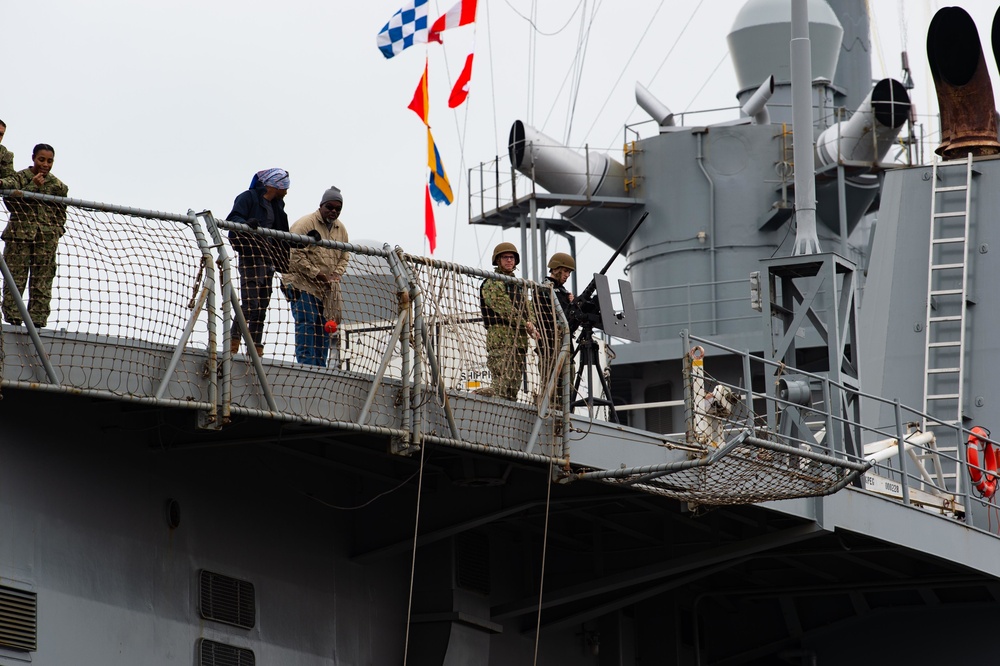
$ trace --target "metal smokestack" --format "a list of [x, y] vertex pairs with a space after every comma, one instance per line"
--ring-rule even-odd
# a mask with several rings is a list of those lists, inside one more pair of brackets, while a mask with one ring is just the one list
[[944, 7], [935, 14], [928, 29], [927, 44], [928, 61], [936, 88], [939, 104], [942, 135], [941, 145], [934, 151], [947, 159], [960, 158], [971, 152], [975, 156], [991, 155], [1000, 152], [993, 92], [978, 33], [974, 21], [966, 11], [958, 7]]
[[850, 119], [831, 126], [822, 132], [817, 140], [817, 161], [820, 166], [835, 164], [840, 160], [871, 163], [881, 160], [892, 146], [902, 127], [908, 119], [911, 109], [909, 97], [903, 84], [893, 79], [886, 78], [878, 82]]

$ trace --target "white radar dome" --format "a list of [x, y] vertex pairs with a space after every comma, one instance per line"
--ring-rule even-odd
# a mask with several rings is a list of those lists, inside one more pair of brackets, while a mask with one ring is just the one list
[[[778, 85], [790, 83], [791, 0], [749, 0], [737, 14], [727, 40], [741, 92], [758, 87], [772, 73]], [[832, 81], [836, 70], [844, 31], [834, 12], [825, 0], [808, 0], [807, 4], [813, 73], [810, 80], [822, 78]]]

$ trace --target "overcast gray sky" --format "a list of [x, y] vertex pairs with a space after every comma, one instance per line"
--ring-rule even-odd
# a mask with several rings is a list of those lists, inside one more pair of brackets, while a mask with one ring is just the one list
[[[3, 143], [15, 152], [17, 168], [29, 167], [31, 146], [49, 142], [57, 148], [54, 172], [69, 185], [71, 196], [172, 212], [208, 209], [223, 217], [256, 170], [280, 165], [291, 172], [292, 186], [285, 202], [292, 220], [314, 209], [324, 188], [335, 183], [345, 194], [344, 220], [352, 238], [397, 244], [414, 253], [423, 253], [423, 192], [426, 176], [424, 134], [420, 120], [407, 108], [428, 54], [430, 61], [430, 121], [457, 198], [452, 207], [436, 207], [439, 258], [477, 265], [501, 237], [494, 229], [468, 226], [467, 168], [503, 153], [511, 122], [521, 118], [570, 145], [606, 150], [620, 159], [624, 123], [646, 119], [634, 106], [633, 85], [639, 80], [676, 112], [735, 105], [735, 81], [725, 37], [743, 0], [563, 0], [537, 4], [533, 30], [531, 0], [480, 0], [477, 25], [445, 32], [445, 45], [416, 46], [387, 61], [375, 47], [375, 34], [399, 7], [399, 0], [282, 0], [175, 0], [168, 2], [49, 0], [3, 4], [4, 54], [0, 116], [9, 126]], [[873, 0], [873, 77], [900, 76], [900, 49], [908, 48], [917, 86], [912, 95], [920, 114], [934, 113], [937, 99], [924, 62], [926, 27], [938, 6], [959, 4], [976, 19], [996, 90], [1000, 84], [990, 46], [990, 27], [997, 3], [984, 0], [945, 3], [914, 0]], [[451, 84], [474, 43], [476, 59], [469, 102], [455, 111], [446, 106]], [[573, 64], [582, 25], [593, 16], [575, 106], [570, 103]], [[580, 238], [584, 260], [599, 268], [609, 250]], [[430, 0], [432, 19], [452, 5], [454, 0]]]

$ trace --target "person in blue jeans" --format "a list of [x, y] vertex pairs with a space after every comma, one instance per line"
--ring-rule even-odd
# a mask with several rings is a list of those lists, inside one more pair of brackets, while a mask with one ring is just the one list
[[290, 228], [291, 233], [312, 237], [315, 243], [290, 250], [289, 269], [283, 276], [283, 283], [295, 323], [296, 359], [299, 363], [325, 367], [331, 347], [337, 340], [336, 333], [326, 332], [327, 322], [342, 323], [341, 279], [348, 264], [350, 255], [347, 251], [318, 245], [321, 240], [348, 243], [348, 232], [339, 217], [343, 207], [343, 196], [338, 188], [332, 186], [322, 194], [319, 207], [316, 211], [297, 220]]

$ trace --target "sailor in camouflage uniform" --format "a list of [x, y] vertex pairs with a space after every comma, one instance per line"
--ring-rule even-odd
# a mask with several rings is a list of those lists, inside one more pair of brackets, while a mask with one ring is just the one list
[[[7, 195], [4, 202], [10, 213], [10, 220], [0, 237], [5, 243], [3, 255], [19, 292], [23, 298], [30, 276], [30, 296], [27, 307], [33, 323], [38, 327], [46, 326], [50, 311], [51, 287], [56, 271], [56, 255], [59, 240], [65, 231], [66, 213], [65, 204]], [[37, 144], [32, 151], [33, 165], [8, 177], [0, 178], [0, 189], [9, 189], [65, 197], [69, 188], [50, 172], [54, 161], [54, 148], [47, 144]], [[8, 285], [4, 284], [2, 310], [5, 321], [20, 326], [21, 317]]]
[[[12, 152], [0, 144], [0, 178], [6, 178], [15, 174], [15, 170], [13, 166], [14, 157]], [[0, 119], [0, 142], [3, 138], [6, 130], [6, 124]]]
[[[487, 278], [480, 287], [480, 302], [484, 323], [487, 328], [487, 364], [492, 376], [493, 395], [516, 401], [525, 367], [527, 350], [527, 336], [538, 339], [538, 332], [533, 322], [533, 311], [524, 288], [516, 283]], [[497, 245], [493, 254], [493, 262], [498, 273], [514, 277], [514, 269], [519, 262], [519, 255], [515, 246], [507, 241]]]
[[[564, 285], [575, 269], [575, 260], [571, 255], [559, 252], [553, 255], [547, 264], [550, 272], [535, 293], [535, 303], [536, 319], [540, 333], [538, 344], [540, 382], [547, 382], [561, 350], [563, 330], [558, 324], [559, 321], [552, 298], [553, 293], [566, 318], [572, 338], [584, 317], [573, 295]], [[552, 404], [559, 408], [562, 402], [561, 381], [557, 377], [556, 390]], [[571, 376], [575, 374], [571, 361]], [[571, 345], [570, 361], [573, 356]]]

